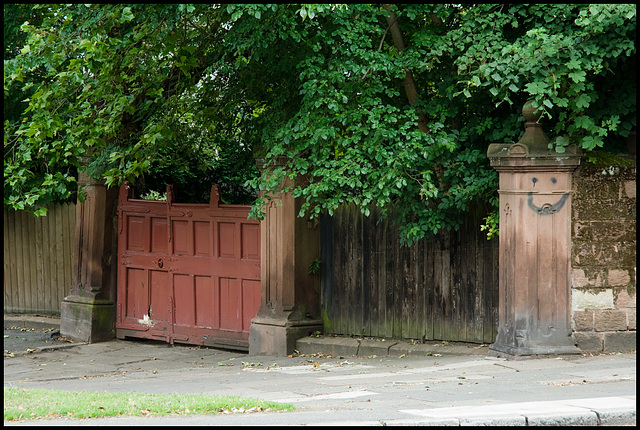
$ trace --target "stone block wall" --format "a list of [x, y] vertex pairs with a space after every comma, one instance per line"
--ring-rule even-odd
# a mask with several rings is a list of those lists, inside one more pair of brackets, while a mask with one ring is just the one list
[[636, 165], [626, 159], [606, 165], [583, 162], [573, 175], [572, 235], [572, 328], [579, 347], [587, 352], [623, 352], [636, 350]]

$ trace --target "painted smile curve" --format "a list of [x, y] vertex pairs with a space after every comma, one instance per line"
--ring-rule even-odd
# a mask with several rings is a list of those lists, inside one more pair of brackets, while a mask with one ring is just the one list
[[537, 212], [542, 215], [551, 215], [560, 210], [564, 205], [567, 199], [569, 194], [567, 193], [564, 194], [559, 201], [554, 204], [547, 203], [540, 207], [534, 204], [533, 203], [533, 192], [528, 192], [528, 206], [533, 210]]

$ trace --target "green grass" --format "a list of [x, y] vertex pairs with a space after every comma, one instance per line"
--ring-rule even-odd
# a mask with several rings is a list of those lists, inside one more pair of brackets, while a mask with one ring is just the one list
[[255, 399], [230, 396], [216, 396], [193, 394], [159, 394], [94, 392], [90, 391], [74, 392], [60, 390], [4, 388], [4, 421], [63, 418], [94, 418], [124, 415], [129, 416], [150, 416], [215, 414], [225, 412], [236, 413], [266, 411], [285, 411], [295, 409], [291, 404], [282, 404]]

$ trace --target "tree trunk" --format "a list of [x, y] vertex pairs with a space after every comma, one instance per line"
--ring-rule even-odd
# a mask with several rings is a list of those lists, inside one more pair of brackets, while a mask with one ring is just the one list
[[[403, 52], [405, 47], [401, 32], [399, 27], [397, 14], [390, 8], [388, 4], [384, 4], [383, 8], [390, 13], [386, 18], [394, 45], [399, 52]], [[404, 82], [405, 90], [409, 104], [413, 107], [418, 98], [418, 91], [411, 70], [406, 70], [405, 73]], [[422, 113], [419, 113], [418, 123], [418, 127], [422, 132], [429, 133], [426, 116]]]

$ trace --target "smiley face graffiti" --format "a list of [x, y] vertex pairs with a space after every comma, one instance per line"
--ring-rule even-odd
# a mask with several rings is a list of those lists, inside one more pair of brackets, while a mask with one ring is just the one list
[[[533, 203], [533, 192], [528, 192], [528, 206], [539, 214], [542, 215], [550, 215], [554, 214], [560, 210], [564, 205], [570, 193], [563, 194], [560, 200], [554, 204], [547, 203], [541, 206], [538, 206]], [[534, 177], [532, 180], [534, 188], [538, 180], [538, 179]], [[556, 178], [552, 177], [551, 182], [555, 184], [557, 182]]]

